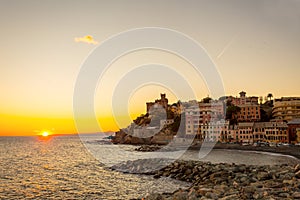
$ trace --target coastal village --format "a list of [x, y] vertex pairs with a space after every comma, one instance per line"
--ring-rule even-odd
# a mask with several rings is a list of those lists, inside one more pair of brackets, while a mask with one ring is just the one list
[[298, 144], [300, 143], [300, 97], [286, 97], [276, 98], [270, 93], [265, 97], [247, 96], [245, 91], [241, 91], [238, 96], [223, 96], [218, 99], [214, 99], [207, 97], [200, 101], [194, 100], [169, 104], [166, 94], [160, 94], [160, 98], [152, 102], [146, 102], [146, 113], [141, 115], [134, 120], [128, 127], [117, 132], [113, 138], [112, 143], [129, 144], [156, 144], [163, 145], [175, 140], [180, 141], [187, 139], [193, 139], [195, 143], [204, 141], [209, 142], [232, 143], [237, 143], [245, 145], [268, 145], [272, 146]]
[[[146, 103], [146, 113], [139, 116], [126, 128], [117, 132], [111, 142], [118, 144], [131, 144], [140, 146], [134, 150], [149, 152], [154, 151], [163, 152], [176, 150], [182, 144], [186, 146], [185, 141], [192, 141], [187, 154], [183, 154], [181, 158], [176, 160], [171, 160], [160, 158], [154, 158], [131, 160], [114, 165], [110, 169], [127, 173], [151, 175], [156, 179], [167, 177], [192, 184], [188, 189], [181, 188], [172, 193], [162, 193], [155, 192], [147, 194], [142, 200], [174, 199], [220, 199], [224, 200], [257, 199], [300, 199], [300, 166], [299, 162], [300, 122], [300, 97], [283, 97], [274, 99], [271, 93], [264, 97], [247, 96], [243, 90], [237, 97], [229, 96], [221, 97], [217, 100], [207, 97], [199, 101], [178, 102], [170, 105], [165, 94], [161, 94], [161, 98], [154, 101]], [[247, 154], [242, 154], [253, 164], [238, 164], [239, 157], [233, 163], [220, 161], [216, 163], [202, 161], [197, 157], [191, 160], [185, 157], [193, 152], [198, 155], [199, 145], [208, 147], [202, 144], [210, 145], [219, 152], [231, 151], [234, 157], [234, 150], [246, 150]], [[249, 150], [255, 152], [255, 157], [259, 158], [264, 155], [256, 152], [271, 152], [281, 156], [289, 155], [293, 157], [282, 157], [283, 161], [272, 165], [263, 165], [252, 157], [248, 157]], [[290, 158], [295, 162], [287, 162]], [[164, 150], [160, 145], [166, 145]], [[273, 160], [267, 157], [266, 160]]]

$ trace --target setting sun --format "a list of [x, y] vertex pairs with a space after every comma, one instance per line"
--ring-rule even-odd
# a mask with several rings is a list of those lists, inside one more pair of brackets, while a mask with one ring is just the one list
[[43, 131], [42, 136], [46, 137], [50, 135], [49, 134], [48, 132], [44, 132]]
[[51, 132], [49, 131], [43, 131], [39, 134], [44, 137], [49, 137], [47, 136], [51, 135]]

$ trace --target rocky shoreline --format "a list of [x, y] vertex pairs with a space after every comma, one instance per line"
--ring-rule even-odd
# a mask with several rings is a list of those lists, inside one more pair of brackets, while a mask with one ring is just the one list
[[[139, 173], [151, 175], [155, 178], [165, 177], [169, 177], [174, 179], [191, 183], [191, 187], [187, 189], [179, 189], [173, 193], [169, 194], [149, 194], [142, 199], [147, 200], [176, 200], [216, 199], [230, 200], [245, 199], [300, 199], [300, 164], [294, 165], [278, 165], [270, 166], [244, 165], [228, 164], [224, 163], [214, 164], [207, 162], [178, 160], [174, 161], [161, 159], [142, 159], [134, 161], [130, 161], [111, 167], [112, 170], [116, 170], [128, 173]], [[151, 166], [161, 167], [155, 170]]]

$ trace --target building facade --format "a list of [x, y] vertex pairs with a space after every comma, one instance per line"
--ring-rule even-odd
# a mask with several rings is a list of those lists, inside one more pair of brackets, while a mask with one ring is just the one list
[[227, 105], [229, 103], [232, 105], [239, 107], [240, 109], [241, 110], [234, 114], [233, 114], [232, 118], [237, 120], [237, 122], [257, 122], [261, 120], [261, 117], [260, 106], [258, 103], [258, 101], [259, 97], [254, 96], [248, 97], [246, 96], [246, 92], [243, 91], [239, 93], [241, 95], [238, 97], [231, 97], [233, 96], [226, 97], [226, 101]]
[[221, 101], [212, 101], [209, 103], [199, 103], [199, 107], [200, 123], [203, 124], [208, 123], [211, 121], [215, 121], [220, 120], [225, 118], [225, 110], [224, 103]]
[[253, 143], [253, 130], [254, 122], [241, 122], [243, 123], [238, 123], [238, 142], [243, 143]]
[[289, 143], [298, 143], [298, 140], [300, 140], [300, 138], [297, 137], [297, 129], [300, 129], [300, 119], [294, 119], [292, 120], [287, 123], [288, 127], [289, 141]]
[[297, 118], [300, 118], [300, 97], [283, 97], [280, 99], [275, 99], [274, 106], [272, 112], [273, 119], [274, 118], [278, 120], [290, 121]]
[[246, 96], [246, 92], [242, 91], [238, 94], [241, 96], [238, 97], [236, 97], [230, 96], [226, 98], [227, 103], [228, 101], [232, 102], [230, 103], [236, 106], [239, 106], [247, 104], [258, 104], [258, 101], [259, 97], [254, 96], [248, 97]]
[[202, 102], [196, 104], [193, 102], [191, 102], [190, 106], [184, 109], [185, 113], [186, 133], [187, 136], [194, 135], [197, 139], [201, 140], [202, 138], [201, 129], [201, 125], [203, 124], [207, 124], [213, 121], [217, 121], [225, 118], [224, 109], [224, 103], [219, 101], [213, 101], [209, 103], [200, 103]]
[[286, 123], [284, 122], [264, 122], [265, 126], [264, 125], [265, 135], [265, 141], [269, 143], [288, 143], [289, 141], [288, 127]]
[[199, 106], [195, 105], [197, 106], [191, 106], [185, 109], [185, 118], [186, 134], [189, 138], [190, 135], [199, 135], [200, 131], [200, 110]]
[[284, 122], [253, 122], [249, 123], [239, 123], [238, 126], [238, 142], [243, 143], [247, 143], [251, 144], [257, 142], [278, 143], [287, 143], [289, 142], [289, 138], [288, 125]]
[[238, 122], [257, 122], [261, 120], [261, 116], [260, 107], [258, 104], [242, 104], [244, 105], [239, 105], [240, 109], [240, 110], [235, 116]]
[[226, 142], [228, 141], [229, 131], [228, 133], [229, 127], [229, 121], [221, 120], [219, 121], [212, 121], [207, 123], [201, 124], [201, 137], [203, 141], [214, 142]]

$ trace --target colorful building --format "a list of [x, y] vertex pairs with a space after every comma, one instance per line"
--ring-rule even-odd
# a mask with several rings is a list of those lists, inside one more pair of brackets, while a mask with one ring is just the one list
[[260, 106], [256, 104], [242, 104], [244, 105], [239, 105], [240, 109], [240, 110], [235, 116], [238, 122], [256, 122], [260, 121], [261, 117], [260, 108]]
[[253, 130], [254, 122], [241, 122], [243, 123], [238, 123], [238, 142], [243, 143], [253, 143]]
[[257, 142], [279, 143], [288, 143], [289, 141], [288, 127], [286, 123], [284, 122], [252, 122], [250, 123], [239, 123], [238, 126], [238, 136], [239, 142], [244, 143], [249, 143], [251, 144]]
[[283, 97], [280, 99], [275, 99], [274, 106], [272, 111], [272, 115], [275, 119], [279, 120], [290, 121], [297, 118], [300, 118], [300, 97]]
[[196, 102], [190, 102], [189, 106], [183, 110], [185, 110], [186, 136], [194, 135], [197, 139], [201, 140], [202, 138], [201, 129], [201, 125], [210, 123], [212, 121], [217, 121], [223, 119], [224, 119], [224, 103], [220, 101], [212, 101], [208, 103]]
[[212, 142], [226, 142], [228, 141], [229, 131], [228, 133], [229, 127], [229, 121], [221, 120], [217, 121], [212, 121], [207, 123], [201, 124], [201, 136], [202, 140]]
[[232, 118], [236, 119], [238, 123], [239, 122], [257, 122], [261, 120], [261, 117], [260, 106], [258, 103], [258, 101], [259, 97], [254, 96], [248, 97], [246, 96], [246, 92], [243, 91], [239, 93], [240, 95], [240, 97], [231, 97], [233, 96], [226, 97], [226, 102], [239, 107], [240, 109], [241, 110], [234, 114], [233, 114]]
[[284, 122], [264, 122], [265, 126], [264, 128], [265, 130], [265, 141], [269, 143], [288, 143], [289, 141], [288, 127], [286, 123]]
[[288, 127], [289, 141], [289, 143], [297, 143], [297, 141], [299, 138], [297, 136], [297, 129], [299, 129], [300, 127], [300, 118], [296, 119], [294, 119], [290, 121], [287, 123]]
[[240, 97], [236, 97], [230, 96], [226, 98], [227, 103], [229, 101], [230, 101], [232, 105], [239, 106], [247, 104], [258, 104], [258, 101], [259, 97], [254, 96], [248, 97], [246, 96], [246, 92], [243, 91], [239, 93], [240, 95]]

